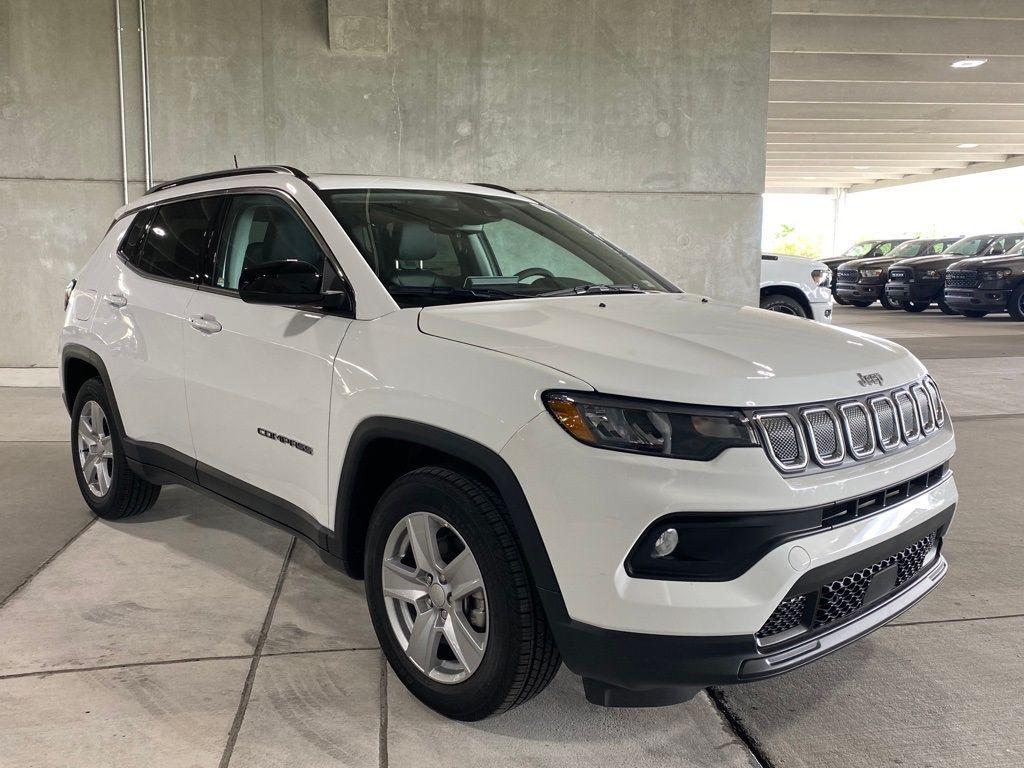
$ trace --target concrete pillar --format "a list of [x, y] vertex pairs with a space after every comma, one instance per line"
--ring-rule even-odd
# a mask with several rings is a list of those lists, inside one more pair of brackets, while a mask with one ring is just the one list
[[[312, 171], [396, 174], [504, 184], [550, 202], [617, 242], [689, 290], [741, 303], [756, 300], [768, 82], [769, 0], [516, 0], [164, 0], [147, 4], [154, 171], [157, 180], [242, 163], [283, 162]], [[109, 0], [8, 0], [0, 14], [0, 52], [7, 67], [0, 94], [5, 139], [0, 145], [0, 226], [10, 234], [0, 245], [0, 291], [15, 290], [26, 310], [12, 321], [17, 342], [0, 347], [0, 364], [52, 363], [61, 288], [96, 243], [119, 199], [120, 160], [113, 5]], [[126, 109], [132, 194], [139, 193], [143, 164], [136, 0], [121, 0], [126, 62]], [[65, 210], [69, 189], [88, 182], [104, 192], [75, 198], [78, 210]]]

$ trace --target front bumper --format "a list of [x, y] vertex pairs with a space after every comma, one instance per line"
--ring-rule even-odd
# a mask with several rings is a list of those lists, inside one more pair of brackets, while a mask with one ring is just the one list
[[831, 295], [829, 295], [827, 300], [822, 302], [810, 302], [811, 311], [813, 320], [822, 323], [830, 324], [832, 322], [833, 306]]
[[824, 574], [836, 563], [868, 559], [925, 529], [945, 531], [958, 497], [951, 475], [925, 490], [872, 514], [775, 544], [740, 574], [725, 581], [691, 581], [631, 577], [625, 560], [642, 533], [654, 522], [670, 515], [765, 513], [808, 508], [871, 494], [931, 471], [949, 460], [956, 447], [949, 425], [914, 448], [841, 469], [804, 476], [783, 476], [771, 465], [762, 449], [730, 449], [711, 462], [692, 462], [599, 450], [573, 441], [545, 412], [518, 431], [500, 453], [520, 480], [557, 577], [559, 592], [540, 594], [567, 667], [587, 679], [629, 690], [735, 682], [780, 672], [823, 655], [887, 621], [929, 590], [917, 586], [904, 603], [873, 604], [870, 610], [813, 637], [804, 636], [796, 646], [780, 645], [774, 637], [770, 649], [755, 637], [778, 606], [813, 574]]
[[956, 309], [975, 310], [990, 312], [1001, 312], [1006, 310], [1010, 291], [1008, 290], [980, 288], [945, 289], [945, 302]]
[[881, 299], [886, 285], [882, 284], [841, 283], [836, 286], [836, 292], [838, 296], [847, 301], [875, 301]]
[[932, 302], [942, 299], [943, 289], [943, 280], [912, 280], [907, 282], [888, 282], [885, 286], [885, 293], [890, 300], [898, 302], [906, 301], [915, 302], [925, 301]]

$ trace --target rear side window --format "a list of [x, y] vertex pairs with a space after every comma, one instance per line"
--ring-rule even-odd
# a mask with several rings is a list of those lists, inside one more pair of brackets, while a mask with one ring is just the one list
[[133, 263], [140, 270], [155, 277], [186, 282], [197, 282], [203, 272], [203, 260], [207, 236], [216, 213], [220, 198], [208, 197], [180, 201], [161, 206], [155, 211], [142, 245]]
[[119, 250], [122, 256], [130, 262], [134, 262], [150, 221], [153, 214], [152, 210], [138, 212], [124, 237], [121, 243]]

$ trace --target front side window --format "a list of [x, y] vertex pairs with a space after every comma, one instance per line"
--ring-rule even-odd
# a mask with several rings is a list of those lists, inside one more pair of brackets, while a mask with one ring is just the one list
[[471, 194], [410, 190], [347, 190], [327, 193], [328, 205], [372, 269], [401, 305], [419, 305], [501, 298], [519, 298], [585, 291], [590, 285], [628, 292], [673, 290], [671, 286], [634, 260], [561, 215], [532, 202]]
[[289, 205], [274, 194], [231, 195], [221, 230], [221, 239], [218, 245], [213, 284], [218, 287], [237, 291], [242, 270], [269, 262], [295, 260], [310, 263], [321, 274], [324, 269], [324, 252], [305, 224]]
[[203, 272], [203, 261], [207, 235], [212, 225], [220, 199], [216, 197], [202, 197], [170, 203], [156, 209], [140, 250], [132, 263], [143, 272], [158, 278], [187, 282], [197, 282]]

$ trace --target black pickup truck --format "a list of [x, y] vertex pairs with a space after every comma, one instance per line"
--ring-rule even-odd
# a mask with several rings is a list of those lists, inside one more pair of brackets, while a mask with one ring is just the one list
[[964, 237], [944, 250], [941, 254], [921, 256], [896, 262], [889, 269], [885, 290], [886, 296], [891, 302], [898, 303], [908, 312], [922, 312], [936, 301], [944, 314], [959, 314], [958, 310], [947, 303], [944, 296], [946, 270], [954, 263], [972, 257], [1003, 254], [1024, 238], [1024, 232], [1012, 233], [991, 233]]
[[1015, 321], [1024, 321], [1024, 240], [1022, 240], [1004, 254], [971, 258], [956, 262], [946, 270], [944, 296], [947, 304], [966, 317], [978, 318], [990, 313], [1007, 311]]
[[844, 263], [854, 259], [871, 258], [884, 256], [907, 238], [887, 238], [861, 241], [856, 243], [839, 256], [822, 260], [829, 268], [831, 272], [831, 281], [833, 297], [838, 304], [845, 304], [849, 303], [836, 293], [837, 269]]
[[898, 261], [919, 256], [938, 254], [957, 241], [958, 237], [951, 238], [924, 238], [905, 241], [882, 256], [856, 259], [842, 263], [836, 273], [838, 283], [834, 283], [834, 293], [847, 303], [859, 307], [866, 307], [878, 299], [886, 310], [900, 309], [899, 303], [891, 301], [885, 293], [888, 268]]

